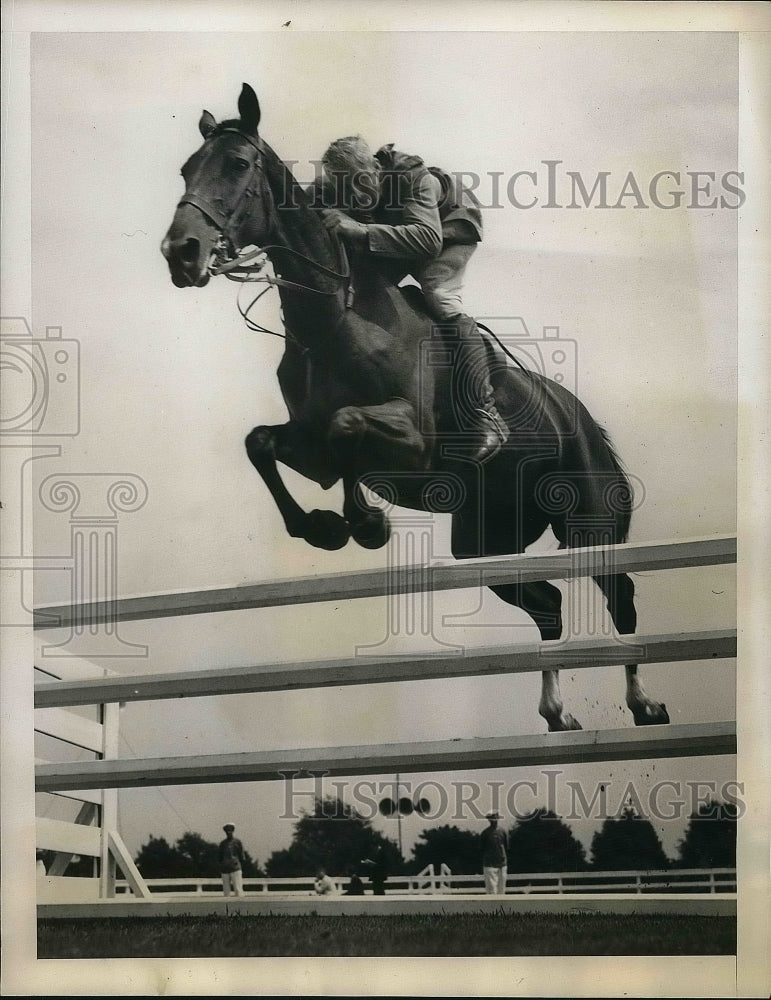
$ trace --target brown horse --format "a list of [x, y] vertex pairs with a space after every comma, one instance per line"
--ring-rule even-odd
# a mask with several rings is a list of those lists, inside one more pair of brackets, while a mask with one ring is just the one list
[[[516, 367], [490, 342], [496, 405], [511, 430], [505, 449], [482, 466], [470, 459], [473, 449], [464, 433], [462, 406], [453, 404], [453, 329], [434, 326], [416, 289], [400, 288], [364, 254], [353, 256], [349, 273], [346, 254], [329, 234], [306, 193], [258, 134], [260, 111], [255, 92], [245, 83], [238, 102], [239, 118], [219, 123], [206, 111], [198, 124], [205, 142], [181, 168], [187, 188], [161, 247], [176, 287], [203, 287], [213, 273], [257, 271], [238, 251], [260, 246], [272, 263], [275, 277], [263, 279], [279, 286], [287, 344], [277, 377], [291, 418], [284, 425], [256, 427], [246, 438], [246, 452], [272, 495], [290, 535], [327, 550], [341, 548], [350, 538], [371, 549], [386, 544], [390, 530], [386, 514], [366, 501], [362, 486], [400, 507], [452, 512], [452, 553], [459, 558], [522, 552], [551, 526], [562, 547], [620, 543], [627, 538], [632, 508], [631, 488], [606, 434], [568, 389], [539, 374]], [[561, 637], [561, 592], [549, 582], [513, 583], [492, 588], [501, 599], [530, 613], [545, 641]], [[344, 494], [342, 515], [329, 510], [304, 511], [289, 493], [276, 465], [282, 463], [326, 488], [342, 479]], [[635, 633], [634, 585], [625, 573], [595, 577], [619, 634]], [[666, 709], [645, 693], [634, 665], [628, 665], [626, 701], [638, 725], [669, 722]], [[540, 711], [552, 731], [580, 728], [573, 716], [563, 711], [557, 668], [544, 671]]]

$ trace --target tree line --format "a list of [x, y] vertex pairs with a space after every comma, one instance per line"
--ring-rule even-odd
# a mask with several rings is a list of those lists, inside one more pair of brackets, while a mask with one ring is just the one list
[[[671, 868], [734, 868], [737, 808], [711, 799], [690, 816], [675, 859], [670, 861], [652, 824], [629, 807], [618, 817], [607, 817], [592, 839], [588, 856], [566, 821], [543, 807], [516, 821], [509, 830], [508, 871], [514, 873], [643, 870], [665, 870]], [[446, 864], [454, 874], [477, 874], [481, 872], [480, 833], [448, 825], [423, 829], [408, 859], [403, 858], [395, 842], [374, 829], [370, 821], [340, 799], [316, 799], [314, 807], [297, 821], [289, 847], [272, 852], [262, 867], [246, 853], [243, 869], [244, 877], [310, 877], [321, 866], [338, 878], [362, 871], [362, 862], [379, 854], [390, 874], [416, 874], [430, 864]], [[137, 867], [145, 878], [205, 878], [218, 876], [217, 844], [205, 840], [199, 833], [187, 832], [173, 844], [151, 835], [135, 857]]]

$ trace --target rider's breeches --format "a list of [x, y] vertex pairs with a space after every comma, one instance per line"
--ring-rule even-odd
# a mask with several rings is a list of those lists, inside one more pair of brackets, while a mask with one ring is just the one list
[[[489, 378], [488, 357], [484, 342], [476, 324], [463, 310], [461, 295], [467, 264], [477, 244], [451, 244], [445, 246], [438, 257], [428, 262], [414, 277], [419, 280], [428, 309], [439, 323], [448, 325], [458, 339], [453, 382], [453, 397], [456, 404], [460, 403], [467, 416], [476, 407], [489, 405], [492, 395]], [[464, 417], [458, 414], [460, 425], [466, 423]]]
[[414, 276], [421, 286], [428, 309], [437, 320], [448, 320], [464, 312], [461, 295], [467, 264], [476, 248], [476, 244], [450, 244], [443, 247], [439, 255], [426, 263]]

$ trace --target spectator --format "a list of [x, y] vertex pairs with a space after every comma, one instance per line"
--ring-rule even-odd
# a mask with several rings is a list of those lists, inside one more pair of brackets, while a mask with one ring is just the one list
[[351, 896], [365, 895], [364, 884], [358, 874], [355, 873], [350, 877], [349, 882], [344, 894]]
[[338, 891], [336, 884], [322, 867], [317, 872], [315, 882], [315, 890], [318, 895], [336, 895]]
[[489, 827], [481, 833], [482, 861], [486, 892], [490, 894], [504, 894], [506, 890], [507, 866], [508, 836], [504, 830], [498, 827], [499, 813], [490, 811], [487, 815]]
[[222, 879], [224, 896], [232, 895], [243, 896], [242, 868], [244, 860], [244, 852], [242, 842], [233, 836], [235, 826], [231, 823], [227, 823], [222, 827], [226, 835], [224, 840], [220, 842], [218, 850], [218, 857]]
[[370, 884], [372, 885], [374, 895], [385, 895], [385, 886], [388, 875], [388, 871], [384, 848], [382, 844], [377, 846], [373, 852], [373, 857], [365, 859], [360, 863], [367, 866]]

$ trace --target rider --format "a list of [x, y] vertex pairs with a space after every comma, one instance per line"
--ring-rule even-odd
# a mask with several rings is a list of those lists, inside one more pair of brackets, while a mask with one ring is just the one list
[[420, 157], [396, 151], [391, 143], [380, 148], [374, 155], [361, 136], [339, 138], [329, 146], [322, 159], [324, 173], [309, 190], [315, 206], [323, 209], [325, 225], [347, 241], [389, 265], [395, 284], [409, 273], [420, 283], [428, 311], [444, 328], [450, 327], [456, 336], [455, 393], [461, 392], [466, 417], [476, 445], [474, 459], [484, 461], [496, 454], [508, 438], [508, 430], [495, 407], [485, 344], [474, 319], [463, 312], [461, 292], [466, 266], [483, 234], [480, 204], [470, 190], [463, 188], [456, 178], [437, 167], [427, 168]]

